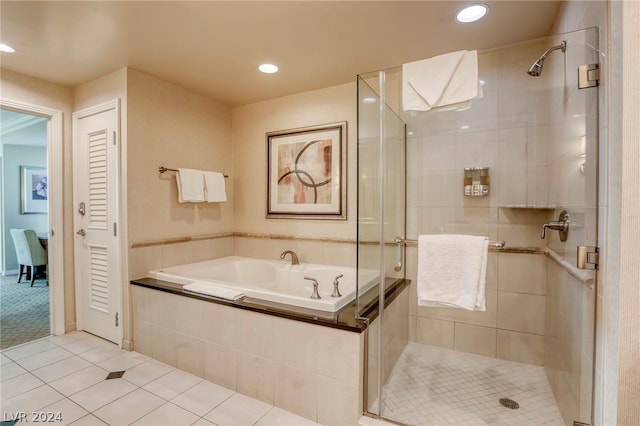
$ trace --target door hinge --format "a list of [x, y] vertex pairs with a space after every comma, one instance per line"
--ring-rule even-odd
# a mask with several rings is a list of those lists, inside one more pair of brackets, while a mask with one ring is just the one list
[[113, 236], [117, 236], [117, 224], [115, 221], [113, 224]]
[[115, 326], [118, 327], [119, 323], [119, 319], [117, 311], [115, 314]]
[[574, 421], [573, 424], [573, 426], [592, 426], [588, 423], [586, 423], [578, 421]]
[[595, 270], [599, 269], [599, 247], [589, 246], [577, 246], [577, 267], [580, 269], [586, 269]]
[[112, 144], [115, 145], [116, 145], [117, 141], [117, 134], [115, 130], [112, 133]]
[[581, 89], [593, 87], [597, 86], [599, 83], [600, 75], [599, 64], [595, 63], [591, 64], [582, 65], [578, 67], [578, 88]]

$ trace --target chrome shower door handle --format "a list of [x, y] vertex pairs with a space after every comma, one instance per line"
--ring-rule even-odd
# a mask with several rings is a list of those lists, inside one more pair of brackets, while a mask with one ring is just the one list
[[396, 237], [394, 240], [395, 244], [396, 242], [398, 252], [397, 257], [398, 260], [394, 269], [397, 272], [401, 271], [403, 266], [404, 261], [403, 257], [404, 249], [403, 251], [404, 241], [405, 240], [400, 237]]

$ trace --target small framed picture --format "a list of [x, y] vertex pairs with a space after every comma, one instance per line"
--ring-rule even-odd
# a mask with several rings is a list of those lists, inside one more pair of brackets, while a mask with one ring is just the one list
[[267, 149], [267, 218], [328, 219], [346, 220], [346, 161], [347, 143], [346, 139], [347, 122], [335, 123], [266, 133]]
[[38, 167], [20, 166], [21, 180], [21, 214], [44, 214], [48, 213], [48, 182], [47, 169]]

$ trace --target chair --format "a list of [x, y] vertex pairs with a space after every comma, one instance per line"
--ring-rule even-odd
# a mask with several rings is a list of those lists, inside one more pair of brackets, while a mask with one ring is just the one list
[[15, 245], [17, 259], [20, 266], [20, 273], [18, 281], [19, 284], [24, 273], [25, 266], [28, 268], [26, 274], [28, 280], [31, 276], [31, 287], [33, 286], [38, 266], [46, 266], [48, 261], [47, 253], [41, 244], [34, 230], [28, 229], [9, 229]]

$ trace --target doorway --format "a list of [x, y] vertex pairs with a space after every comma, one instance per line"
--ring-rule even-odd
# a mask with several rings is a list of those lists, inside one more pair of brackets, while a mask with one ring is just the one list
[[[62, 221], [62, 111], [6, 99], [0, 99], [0, 111], [2, 122], [2, 143], [0, 147], [0, 266], [2, 293], [2, 349], [52, 334], [61, 334], [65, 333], [64, 310]], [[11, 233], [11, 228], [33, 229], [40, 244], [46, 247], [47, 268], [40, 268], [42, 275], [36, 275], [31, 287], [31, 274], [27, 277], [23, 275], [18, 283], [19, 266]], [[24, 295], [8, 295], [10, 289], [6, 283], [10, 283]], [[19, 338], [9, 338], [14, 334], [20, 334]]]
[[[46, 253], [46, 242], [49, 228], [47, 174], [47, 118], [8, 110], [0, 110], [0, 122], [2, 145], [1, 157], [2, 165], [2, 199], [0, 213], [2, 217], [2, 240], [0, 249], [2, 259], [1, 298], [1, 327], [0, 348], [4, 349], [50, 335], [49, 306], [49, 288], [46, 273], [46, 265], [38, 267], [23, 265], [17, 255], [16, 244], [11, 236], [10, 229], [34, 230], [42, 240], [42, 245], [32, 247], [39, 257]], [[20, 274], [22, 269], [26, 269], [26, 275]]]

